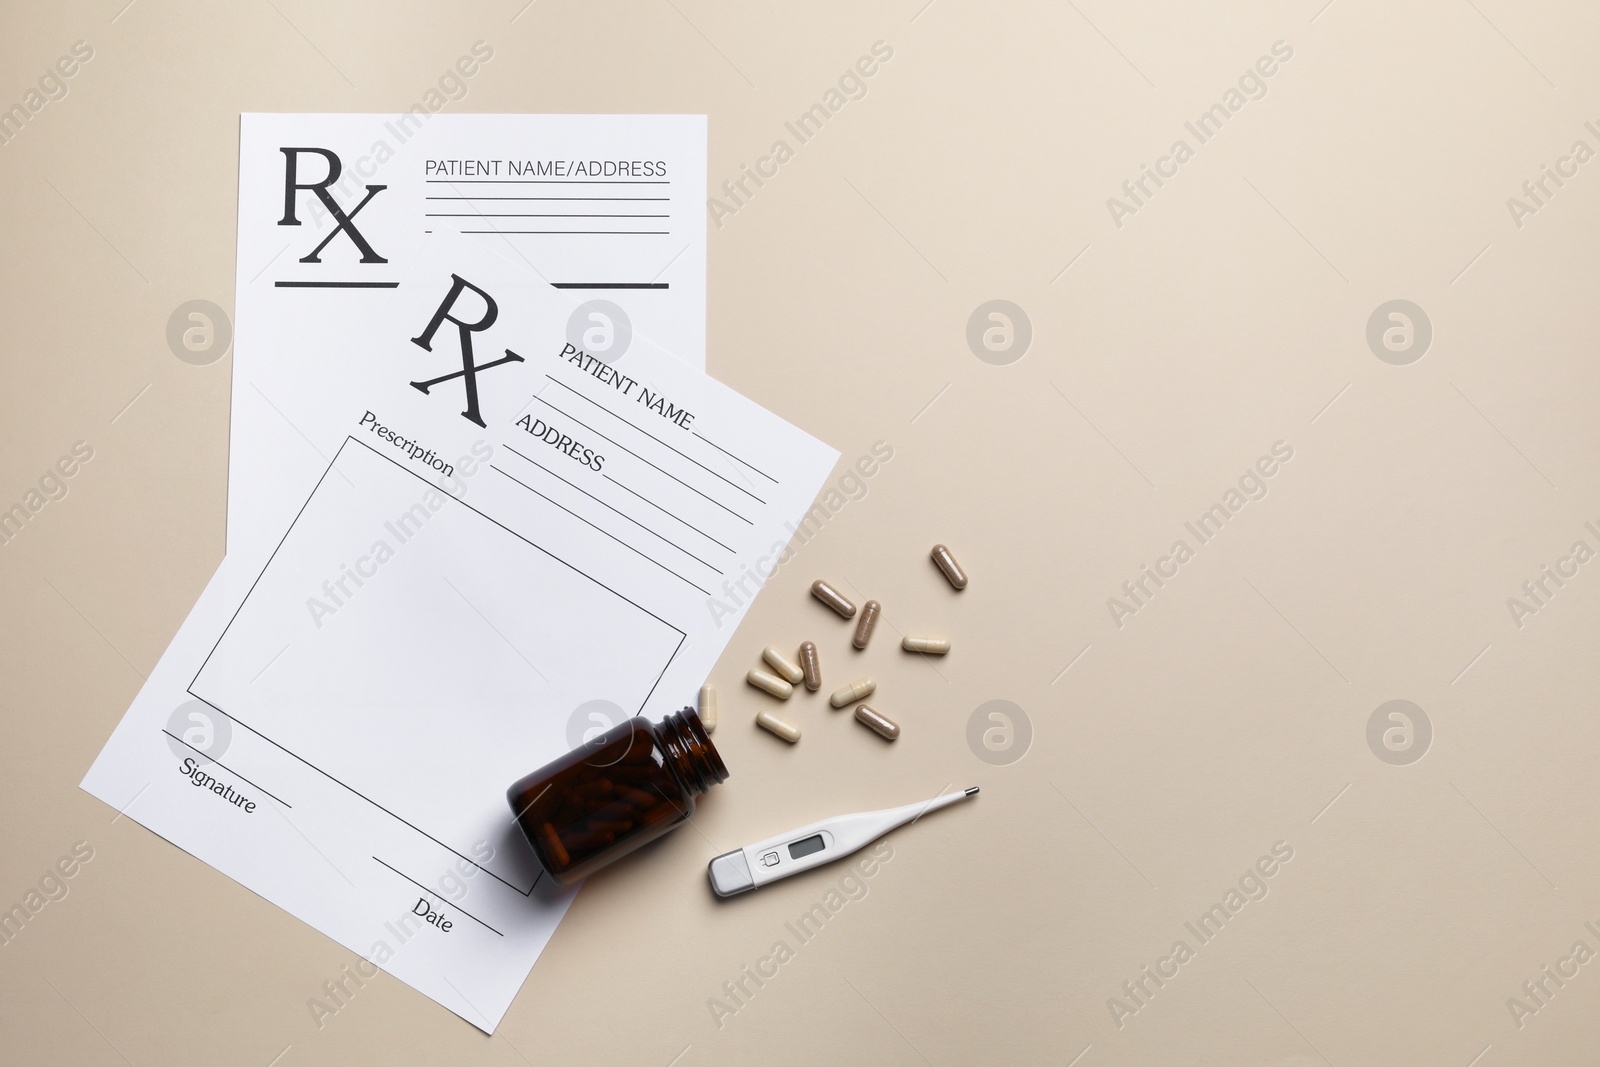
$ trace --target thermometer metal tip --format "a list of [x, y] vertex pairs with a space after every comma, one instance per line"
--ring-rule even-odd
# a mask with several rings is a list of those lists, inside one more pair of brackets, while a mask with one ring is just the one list
[[821, 821], [715, 857], [708, 866], [708, 877], [716, 894], [725, 898], [849, 855], [893, 829], [934, 810], [968, 799], [980, 792], [976, 785], [962, 792], [943, 794], [930, 800], [894, 808], [848, 814]]

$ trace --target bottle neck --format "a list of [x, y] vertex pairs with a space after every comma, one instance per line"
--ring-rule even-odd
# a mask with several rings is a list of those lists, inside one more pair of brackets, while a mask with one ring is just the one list
[[688, 707], [669, 715], [656, 728], [658, 739], [674, 774], [684, 786], [690, 797], [697, 796], [728, 777], [729, 772], [695, 712]]

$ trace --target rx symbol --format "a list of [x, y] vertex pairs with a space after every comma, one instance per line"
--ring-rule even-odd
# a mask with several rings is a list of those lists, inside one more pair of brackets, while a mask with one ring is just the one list
[[[412, 381], [410, 385], [427, 395], [431, 387], [458, 378], [462, 378], [467, 404], [462, 416], [482, 427], [487, 427], [480, 415], [476, 376], [478, 372], [511, 362], [522, 362], [524, 358], [507, 349], [504, 357], [480, 365], [473, 362], [472, 335], [490, 327], [498, 317], [497, 304], [487, 292], [452, 273], [452, 286], [423, 333], [410, 341], [431, 353], [434, 335], [446, 319], [455, 324], [459, 332], [462, 369], [427, 381]], [[470, 322], [453, 314], [455, 302], [468, 288], [481, 297], [486, 308], [478, 321]]]
[[[343, 167], [338, 156], [330, 150], [312, 147], [279, 148], [286, 158], [285, 175], [285, 202], [283, 218], [277, 224], [281, 226], [301, 226], [297, 216], [296, 193], [301, 190], [312, 191], [338, 224], [317, 247], [298, 262], [305, 263], [320, 263], [319, 254], [339, 233], [345, 233], [361, 252], [361, 263], [384, 263], [389, 262], [377, 253], [355, 225], [353, 219], [385, 185], [366, 185], [366, 195], [347, 213], [327, 189], [339, 179]], [[323, 156], [328, 168], [327, 176], [319, 182], [300, 183], [298, 179], [299, 157], [303, 152]]]

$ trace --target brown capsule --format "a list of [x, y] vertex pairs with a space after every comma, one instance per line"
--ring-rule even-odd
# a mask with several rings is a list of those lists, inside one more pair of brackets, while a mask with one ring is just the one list
[[954, 588], [958, 590], [964, 589], [968, 584], [968, 578], [947, 547], [942, 544], [936, 544], [931, 551], [931, 558]]
[[637, 808], [641, 810], [650, 808], [660, 802], [660, 798], [642, 790], [620, 783], [617, 787], [617, 793]]
[[631, 805], [624, 801], [618, 800], [588, 812], [587, 816], [590, 821], [598, 820], [603, 821], [618, 819], [628, 819], [633, 817], [634, 811]]
[[857, 721], [871, 729], [885, 739], [891, 741], [896, 740], [900, 734], [900, 726], [865, 704], [861, 704], [855, 710], [854, 716]]
[[562, 826], [583, 818], [592, 807], [615, 799], [611, 791], [611, 783], [607, 782], [607, 789], [602, 791], [592, 788], [597, 783], [589, 783], [590, 788], [581, 792], [577, 789], [571, 790], [558, 800], [549, 811], [550, 820], [554, 825]]
[[648, 826], [664, 819], [680, 817], [680, 811], [669, 803], [658, 803], [652, 807], [642, 811], [639, 820], [641, 825]]
[[622, 782], [643, 783], [650, 783], [656, 780], [657, 770], [653, 763], [647, 766], [631, 765], [623, 763], [618, 763], [610, 766], [606, 769], [606, 773], [609, 778]]
[[576, 823], [586, 817], [588, 809], [587, 802], [580, 800], [569, 795], [560, 802], [554, 805], [550, 813], [553, 825], [567, 826]]
[[572, 791], [571, 796], [578, 800], [587, 800], [609, 794], [613, 791], [614, 785], [609, 779], [601, 778], [580, 786]]
[[853, 637], [853, 646], [858, 649], [865, 649], [874, 631], [881, 612], [881, 605], [875, 600], [868, 600], [864, 606]]
[[807, 641], [800, 646], [799, 653], [804, 683], [807, 689], [811, 691], [818, 691], [822, 685], [817, 648], [813, 642]]
[[541, 836], [551, 855], [556, 861], [563, 865], [570, 864], [570, 857], [551, 823], [546, 822], [541, 825]]
[[569, 835], [563, 840], [571, 851], [586, 852], [607, 846], [615, 841], [615, 834], [589, 831], [585, 831]]
[[856, 606], [825, 581], [817, 580], [811, 585], [811, 591], [814, 596], [844, 618], [848, 619], [854, 617], [856, 610]]

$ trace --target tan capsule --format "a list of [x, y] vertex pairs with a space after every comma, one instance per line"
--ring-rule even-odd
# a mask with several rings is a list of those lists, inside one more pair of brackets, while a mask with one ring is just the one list
[[865, 604], [857, 624], [852, 643], [856, 649], [865, 649], [874, 631], [881, 613], [881, 605], [875, 600], [868, 600]]
[[813, 642], [807, 641], [800, 646], [799, 652], [804, 682], [807, 689], [814, 692], [820, 689], [822, 683], [817, 648]]
[[857, 721], [871, 729], [885, 739], [891, 741], [897, 739], [900, 734], [900, 726], [865, 704], [860, 704], [855, 710], [854, 716]]
[[958, 590], [964, 589], [968, 584], [968, 578], [947, 547], [942, 544], [936, 544], [931, 551], [931, 557], [953, 587]]
[[908, 636], [903, 637], [902, 646], [905, 651], [937, 655], [944, 655], [950, 651], [951, 643], [946, 639]]
[[762, 659], [768, 664], [791, 685], [802, 681], [804, 675], [800, 667], [786, 657], [775, 646], [768, 646], [763, 650]]
[[851, 703], [864, 699], [876, 691], [876, 682], [869, 676], [854, 681], [834, 692], [830, 698], [830, 702], [834, 708], [841, 708]]
[[817, 580], [811, 586], [812, 594], [842, 617], [848, 619], [854, 617], [856, 610], [856, 606], [825, 581]]
[[753, 669], [746, 674], [747, 682], [751, 685], [764, 691], [781, 700], [786, 700], [792, 695], [793, 689], [792, 685], [783, 679], [758, 669]]
[[714, 732], [717, 721], [717, 703], [715, 687], [708, 683], [702, 686], [699, 696], [699, 716], [704, 727], [708, 733]]
[[766, 710], [758, 714], [755, 720], [758, 725], [791, 744], [796, 742], [801, 738], [799, 729], [779, 718]]

